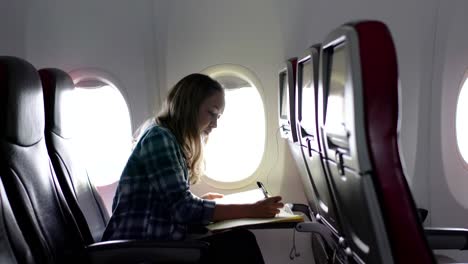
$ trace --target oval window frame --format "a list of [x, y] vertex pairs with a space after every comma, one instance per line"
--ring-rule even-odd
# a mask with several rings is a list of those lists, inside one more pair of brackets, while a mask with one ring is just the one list
[[467, 159], [464, 158], [458, 142], [457, 120], [458, 114], [458, 108], [460, 97], [462, 90], [466, 84], [465, 90], [466, 89], [465, 93], [468, 93], [468, 69], [466, 69], [462, 79], [460, 83], [459, 82], [458, 93], [456, 98], [455, 115], [455, 143], [457, 150], [457, 155], [464, 169], [468, 171], [468, 156]]
[[[97, 68], [89, 67], [87, 68], [81, 68], [70, 71], [68, 73], [72, 80], [75, 86], [81, 82], [89, 82], [88, 84], [81, 87], [83, 88], [96, 89], [91, 87], [94, 86], [96, 87], [102, 84], [102, 86], [109, 86], [118, 91], [124, 100], [129, 114], [131, 134], [132, 136], [136, 127], [133, 118], [133, 112], [131, 106], [129, 102], [129, 96], [127, 91], [118, 79], [108, 72], [104, 70]], [[97, 185], [98, 188], [103, 188], [103, 187], [112, 185], [118, 182], [120, 178], [120, 174], [114, 181], [114, 179], [107, 184], [103, 185]]]
[[118, 81], [113, 75], [106, 71], [98, 68], [82, 68], [73, 70], [68, 73], [76, 86], [79, 82], [94, 81], [101, 82], [112, 87], [120, 92], [123, 97], [128, 109], [130, 117], [131, 126], [132, 134], [133, 134], [136, 127], [133, 120], [133, 110], [129, 102], [129, 96], [126, 89], [124, 87], [121, 82]]
[[217, 64], [203, 69], [200, 73], [207, 75], [214, 79], [218, 77], [225, 76], [227, 75], [239, 78], [249, 83], [253, 88], [257, 89], [258, 93], [259, 93], [263, 109], [264, 123], [264, 130], [265, 132], [262, 156], [257, 167], [251, 175], [241, 180], [233, 182], [224, 182], [213, 179], [204, 174], [202, 177], [202, 181], [215, 188], [228, 190], [231, 189], [236, 189], [245, 187], [252, 183], [259, 178], [261, 169], [266, 160], [266, 153], [268, 137], [268, 118], [266, 110], [265, 97], [263, 87], [259, 79], [253, 71], [241, 65], [233, 64]]

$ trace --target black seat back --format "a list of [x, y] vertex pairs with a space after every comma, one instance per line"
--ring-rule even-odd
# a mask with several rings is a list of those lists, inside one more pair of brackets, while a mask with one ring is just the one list
[[327, 171], [323, 163], [324, 152], [320, 143], [321, 139], [319, 131], [318, 112], [318, 72], [319, 64], [320, 44], [316, 44], [309, 48], [305, 57], [299, 60], [297, 69], [296, 108], [296, 112], [298, 137], [303, 155], [303, 161], [307, 171], [308, 177], [303, 180], [304, 185], [313, 191], [315, 198], [314, 204], [309, 197], [309, 204], [315, 215], [316, 219], [331, 228], [337, 233], [338, 227], [338, 220], [336, 216], [336, 208], [331, 194], [327, 177]]
[[74, 106], [73, 101], [75, 98], [73, 94], [75, 87], [71, 78], [66, 72], [58, 69], [41, 69], [39, 73], [42, 83], [44, 93], [45, 115], [45, 136], [47, 148], [56, 174], [65, 197], [72, 211], [83, 234], [91, 233], [94, 241], [100, 241], [109, 217], [101, 198], [89, 178], [86, 170], [76, 153], [73, 144], [73, 134], [74, 128], [73, 123], [75, 119], [74, 114], [78, 109]]
[[21, 231], [13, 214], [11, 207], [7, 198], [3, 184], [0, 177], [0, 263], [21, 263], [30, 264], [35, 263], [28, 245], [27, 244]]
[[27, 235], [26, 239], [31, 248], [33, 255], [42, 263], [63, 263], [70, 262], [70, 259], [77, 260], [78, 253], [84, 248], [84, 240], [66, 203], [53, 171], [49, 158], [43, 134], [44, 128], [44, 109], [42, 89], [39, 76], [35, 68], [29, 63], [21, 59], [13, 57], [0, 57], [0, 173], [15, 216], [22, 231]]
[[358, 263], [433, 263], [434, 259], [426, 241], [411, 194], [405, 180], [398, 150], [398, 74], [395, 49], [389, 29], [383, 23], [376, 21], [361, 21], [344, 25], [330, 33], [323, 43], [320, 70], [320, 91], [325, 112], [322, 124], [322, 141], [333, 194], [336, 201], [338, 214], [342, 225], [340, 245], [348, 262]]
[[295, 108], [295, 95], [294, 95], [296, 74], [297, 58], [289, 58], [286, 62], [286, 67], [279, 72], [279, 86], [278, 93], [279, 103], [278, 107], [279, 113], [279, 121], [280, 131], [281, 137], [288, 139], [288, 143], [297, 143], [297, 134], [295, 120], [296, 122], [294, 106]]

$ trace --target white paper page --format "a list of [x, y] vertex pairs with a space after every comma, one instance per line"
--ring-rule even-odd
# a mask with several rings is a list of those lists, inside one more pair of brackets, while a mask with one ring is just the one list
[[[222, 198], [214, 199], [217, 204], [245, 204], [254, 203], [261, 200], [265, 199], [263, 192], [260, 188], [258, 188], [251, 190], [227, 195]], [[289, 204], [285, 204], [284, 208], [280, 208], [280, 212], [275, 217], [288, 217], [294, 214], [291, 209]]]
[[226, 195], [222, 198], [214, 199], [215, 202], [219, 204], [245, 204], [254, 203], [258, 201], [263, 200], [265, 197], [261, 189], [259, 188], [258, 188], [251, 190], [237, 193]]

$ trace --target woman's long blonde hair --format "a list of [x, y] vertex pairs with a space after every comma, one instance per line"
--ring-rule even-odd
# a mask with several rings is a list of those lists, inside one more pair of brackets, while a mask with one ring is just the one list
[[195, 73], [187, 76], [180, 80], [170, 91], [159, 113], [156, 117], [156, 123], [169, 129], [175, 136], [178, 142], [181, 146], [187, 163], [189, 174], [189, 180], [191, 184], [197, 183], [204, 171], [203, 160], [203, 149], [202, 136], [198, 127], [198, 116], [200, 107], [203, 101], [217, 92], [225, 92], [219, 83], [208, 76]]

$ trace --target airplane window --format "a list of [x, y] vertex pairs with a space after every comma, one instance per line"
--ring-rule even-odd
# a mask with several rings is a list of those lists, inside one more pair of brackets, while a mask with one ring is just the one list
[[124, 98], [118, 89], [112, 85], [105, 84], [99, 81], [93, 82], [86, 81], [76, 83], [76, 97], [77, 103], [81, 106], [77, 115], [75, 136], [76, 140], [76, 147], [88, 171], [89, 176], [94, 185], [99, 186], [103, 186], [116, 182], [120, 177], [123, 168], [130, 154], [132, 141], [130, 113]]
[[460, 91], [457, 104], [456, 115], [456, 135], [458, 147], [462, 157], [468, 164], [468, 122], [466, 122], [466, 114], [468, 111], [468, 78], [465, 78], [464, 83]]
[[217, 128], [211, 132], [208, 142], [205, 148], [206, 182], [225, 188], [236, 188], [253, 178], [256, 171], [259, 166], [264, 154], [266, 129], [265, 120], [265, 113], [262, 99], [258, 89], [251, 81], [244, 77], [240, 77], [233, 74], [226, 73], [224, 74], [212, 77], [220, 82], [225, 89], [226, 106], [223, 114], [219, 120]]

